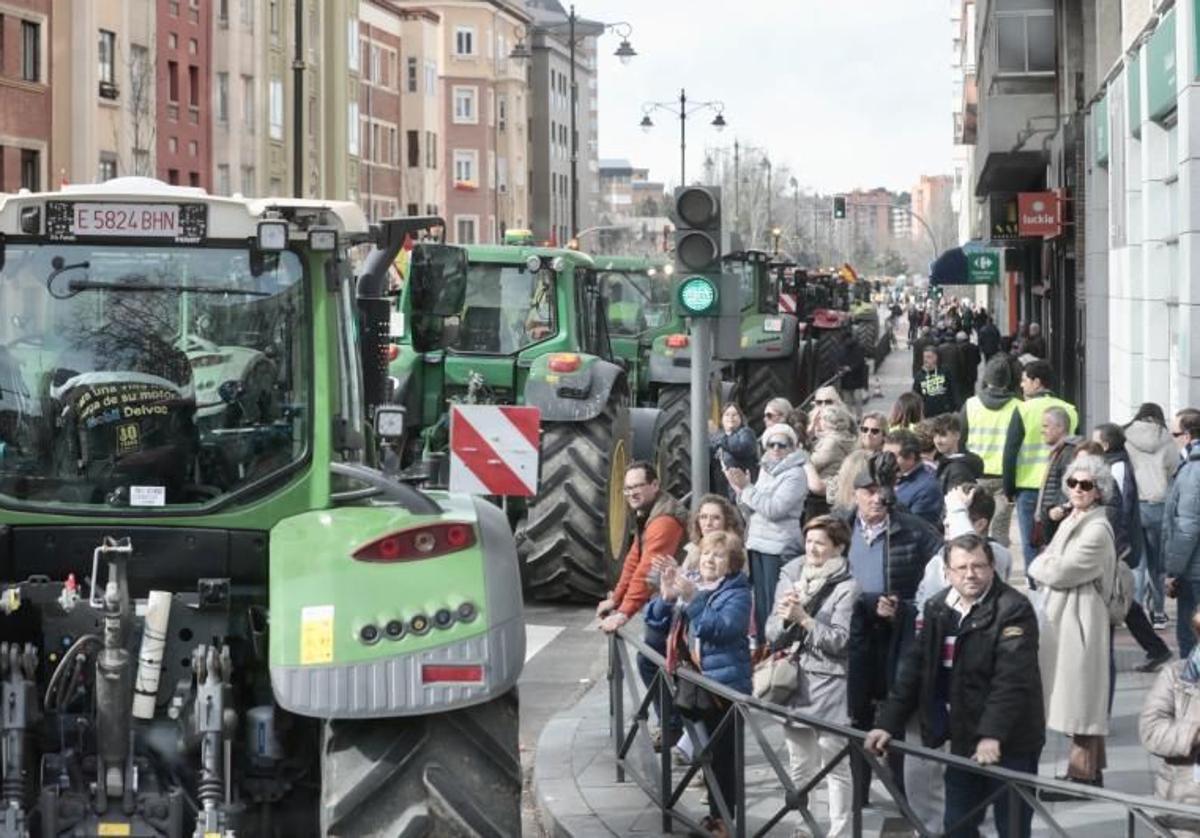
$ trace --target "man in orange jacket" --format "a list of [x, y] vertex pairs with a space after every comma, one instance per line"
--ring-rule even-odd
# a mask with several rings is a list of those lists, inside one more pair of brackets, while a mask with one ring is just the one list
[[635, 517], [635, 534], [625, 557], [618, 584], [597, 607], [597, 617], [603, 618], [599, 628], [607, 633], [614, 632], [640, 611], [654, 594], [647, 580], [655, 556], [678, 556], [686, 531], [686, 511], [679, 502], [661, 490], [655, 468], [647, 462], [638, 461], [629, 465], [625, 473], [623, 493]]

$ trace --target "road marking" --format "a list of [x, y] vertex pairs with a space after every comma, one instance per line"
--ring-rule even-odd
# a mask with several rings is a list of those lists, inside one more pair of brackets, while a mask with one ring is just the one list
[[560, 626], [526, 625], [526, 648], [525, 663], [530, 660], [553, 641], [565, 628]]

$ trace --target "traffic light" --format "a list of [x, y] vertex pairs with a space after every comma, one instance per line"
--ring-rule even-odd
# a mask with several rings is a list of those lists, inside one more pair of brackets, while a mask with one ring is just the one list
[[677, 188], [674, 195], [675, 247], [675, 280], [673, 298], [677, 312], [687, 317], [717, 317], [720, 312], [720, 299], [722, 241], [720, 188], [712, 186], [690, 186]]
[[838, 220], [843, 220], [847, 217], [846, 206], [846, 200], [845, 196], [838, 195], [833, 197], [833, 219]]

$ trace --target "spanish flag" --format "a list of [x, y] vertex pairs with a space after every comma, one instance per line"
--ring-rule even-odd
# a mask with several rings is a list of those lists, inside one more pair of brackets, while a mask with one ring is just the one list
[[391, 290], [398, 290], [406, 281], [408, 277], [412, 251], [414, 246], [414, 242], [410, 234], [406, 234], [404, 241], [401, 248], [393, 262], [393, 283], [395, 287]]

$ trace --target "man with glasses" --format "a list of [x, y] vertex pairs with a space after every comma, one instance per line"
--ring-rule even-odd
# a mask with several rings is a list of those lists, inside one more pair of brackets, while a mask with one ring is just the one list
[[668, 494], [661, 491], [657, 473], [653, 465], [643, 461], [636, 461], [628, 466], [624, 478], [624, 494], [635, 521], [634, 535], [625, 557], [617, 586], [597, 605], [596, 614], [601, 619], [600, 630], [612, 634], [638, 613], [649, 600], [653, 593], [647, 580], [655, 556], [679, 557], [686, 530], [687, 513], [681, 504]]
[[859, 447], [871, 454], [876, 454], [883, 450], [884, 438], [888, 430], [887, 418], [881, 412], [870, 412], [863, 415], [859, 427]]
[[1180, 450], [1183, 461], [1174, 476], [1163, 513], [1163, 550], [1167, 595], [1177, 597], [1177, 619], [1176, 634], [1181, 658], [1188, 658], [1196, 642], [1195, 636], [1190, 627], [1191, 614], [1195, 611], [1200, 591], [1200, 411], [1185, 409], [1174, 416], [1171, 423], [1171, 434]]

